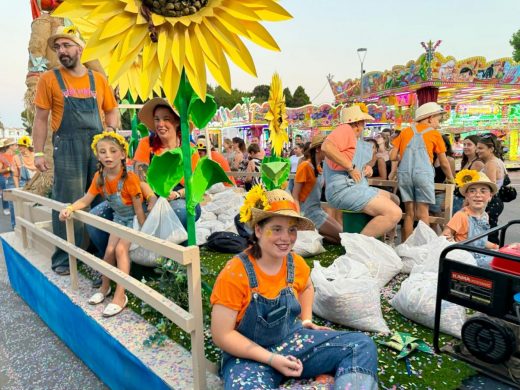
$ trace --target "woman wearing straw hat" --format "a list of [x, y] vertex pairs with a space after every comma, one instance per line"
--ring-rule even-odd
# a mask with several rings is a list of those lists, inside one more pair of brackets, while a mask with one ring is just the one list
[[216, 281], [211, 298], [212, 308], [211, 329], [213, 340], [223, 351], [221, 371], [225, 389], [276, 389], [282, 381], [292, 377], [309, 378], [324, 374], [335, 374], [335, 389], [377, 389], [377, 350], [373, 341], [361, 332], [338, 332], [319, 326], [312, 321], [312, 308], [314, 293], [309, 268], [303, 259], [291, 251], [297, 237], [297, 230], [314, 230], [314, 225], [310, 220], [299, 215], [294, 199], [284, 190], [265, 191], [259, 186], [255, 186], [247, 195], [241, 211], [241, 221], [247, 222], [253, 230], [251, 245], [246, 251], [231, 259], [220, 273]]
[[[181, 147], [181, 140], [180, 119], [178, 114], [166, 99], [156, 97], [146, 102], [139, 112], [138, 116], [141, 122], [145, 124], [152, 132], [150, 136], [142, 138], [139, 143], [133, 158], [135, 162], [135, 170], [138, 174], [143, 184], [143, 189], [145, 193], [153, 194], [146, 199], [153, 204], [157, 198], [146, 182], [146, 172], [151, 161], [154, 155], [160, 155], [166, 151]], [[184, 181], [171, 190], [171, 193], [167, 199], [183, 225], [186, 227], [187, 220], [185, 196]], [[199, 154], [195, 151], [191, 155], [192, 166], [193, 170], [199, 160]], [[200, 217], [201, 210], [199, 205], [196, 206], [196, 220]]]
[[34, 156], [31, 137], [27, 136], [23, 136], [17, 141], [18, 149], [20, 153], [14, 157], [14, 161], [20, 173], [19, 182], [19, 187], [22, 188], [24, 187], [26, 183], [30, 181], [37, 171], [34, 162]]
[[373, 154], [372, 145], [360, 139], [366, 121], [375, 119], [363, 110], [366, 106], [356, 104], [350, 107], [341, 109], [341, 124], [327, 137], [322, 146], [322, 150], [325, 155], [324, 174], [326, 189], [326, 198], [330, 205], [338, 209], [364, 213], [373, 217], [362, 230], [361, 234], [374, 237], [379, 237], [392, 230], [402, 218], [402, 212], [397, 205], [398, 201], [389, 192], [369, 186], [367, 180], [372, 174], [372, 169], [368, 164]]
[[328, 241], [337, 244], [341, 241], [339, 235], [342, 231], [342, 227], [333, 217], [328, 215], [321, 207], [321, 195], [324, 183], [321, 166], [324, 157], [322, 152], [321, 147], [326, 137], [324, 134], [318, 134], [312, 138], [311, 143], [307, 152], [310, 158], [300, 163], [297, 167], [292, 194], [303, 215], [310, 219], [315, 225], [321, 235]]

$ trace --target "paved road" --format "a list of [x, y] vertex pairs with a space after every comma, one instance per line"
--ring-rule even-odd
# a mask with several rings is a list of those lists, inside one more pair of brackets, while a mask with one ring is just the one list
[[[106, 389], [105, 385], [82, 363], [40, 319], [10, 287], [3, 257], [0, 257], [0, 389], [7, 390], [43, 389], [48, 390], [89, 390]], [[0, 211], [0, 233], [10, 230], [9, 217], [4, 216]]]

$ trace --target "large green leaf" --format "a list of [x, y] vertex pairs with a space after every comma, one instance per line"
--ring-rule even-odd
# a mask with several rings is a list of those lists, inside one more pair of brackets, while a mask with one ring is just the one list
[[167, 151], [158, 156], [156, 155], [153, 157], [147, 173], [147, 182], [155, 193], [163, 197], [168, 197], [172, 189], [180, 182], [183, 177], [183, 157], [181, 148], [175, 148], [175, 149]]
[[272, 156], [270, 157], [264, 157], [261, 167], [261, 175], [262, 181], [267, 191], [269, 191], [280, 188], [283, 184], [287, 180], [290, 173], [290, 160], [276, 156]]
[[202, 101], [194, 92], [189, 102], [188, 112], [191, 119], [197, 128], [201, 129], [205, 127], [211, 120], [214, 116], [217, 110], [217, 105], [213, 96], [209, 95], [206, 95], [206, 102]]

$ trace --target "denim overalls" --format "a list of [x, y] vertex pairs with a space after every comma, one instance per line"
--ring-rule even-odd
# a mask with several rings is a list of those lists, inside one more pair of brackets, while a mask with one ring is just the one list
[[[487, 232], [490, 228], [488, 217], [485, 213], [479, 218], [466, 213], [468, 218], [468, 238], [472, 238], [476, 236]], [[491, 257], [489, 256], [477, 253], [472, 253], [472, 254], [476, 261], [478, 266], [484, 268], [490, 268]], [[478, 240], [471, 243], [469, 245], [479, 248], [485, 248], [486, 243], [488, 240], [486, 235]]]
[[[372, 340], [361, 332], [343, 332], [323, 330], [312, 330], [303, 328], [299, 316], [301, 312], [300, 304], [293, 291], [292, 284], [294, 280], [295, 269], [292, 254], [287, 255], [287, 285], [275, 299], [268, 299], [258, 293], [258, 283], [253, 265], [245, 253], [238, 255], [246, 270], [252, 295], [251, 300], [236, 330], [253, 342], [279, 355], [291, 355], [301, 360], [304, 366], [301, 378], [311, 378], [325, 373], [335, 374], [335, 389], [364, 389], [368, 390], [377, 388], [377, 350]], [[252, 360], [236, 358], [224, 352], [222, 359], [222, 373], [225, 389], [276, 389], [285, 378], [275, 369], [267, 365]]]
[[412, 138], [407, 145], [398, 167], [398, 182], [402, 202], [418, 202], [422, 203], [435, 204], [435, 191], [434, 178], [435, 172], [433, 167], [423, 139], [423, 135], [435, 129], [430, 127], [419, 133], [416, 128], [415, 124], [412, 124], [411, 128], [414, 134]]
[[[53, 136], [54, 181], [52, 191], [52, 199], [65, 203], [71, 203], [80, 198], [86, 193], [96, 171], [97, 159], [91, 149], [93, 136], [102, 132], [103, 128], [97, 102], [94, 76], [91, 70], [88, 70], [91, 97], [85, 98], [71, 97], [59, 70], [53, 69], [64, 98], [64, 107], [62, 120], [60, 126], [55, 132]], [[68, 254], [58, 247], [52, 256], [52, 268], [60, 267], [68, 267]], [[52, 211], [53, 233], [66, 240], [65, 224], [59, 221], [59, 215], [58, 211]], [[75, 224], [75, 241], [77, 245], [81, 245], [83, 234], [82, 225]], [[94, 201], [93, 206], [98, 203]]]
[[25, 165], [23, 161], [23, 157], [20, 153], [18, 156], [20, 161], [20, 169], [19, 184], [19, 188], [23, 188], [27, 182], [29, 182], [33, 176], [29, 170]]
[[[12, 164], [6, 159], [6, 162], [11, 169], [10, 168], [9, 174], [5, 179], [5, 188], [7, 189], [11, 189], [16, 188], [15, 186], [13, 170]], [[13, 201], [8, 201], [8, 206], [10, 213], [10, 219], [11, 227], [14, 231], [16, 221], [15, 218], [14, 204]], [[13, 163], [14, 165], [14, 160]]]
[[328, 216], [326, 212], [322, 209], [321, 204], [321, 193], [323, 186], [324, 180], [322, 174], [319, 174], [317, 178], [314, 186], [305, 201], [300, 203], [301, 210], [301, 214], [310, 219], [315, 225], [318, 230], [323, 224], [327, 220]]
[[332, 207], [342, 210], [346, 210], [356, 212], [362, 211], [369, 202], [378, 194], [379, 190], [368, 185], [368, 181], [363, 174], [363, 170], [367, 163], [372, 159], [373, 153], [373, 147], [371, 143], [358, 139], [356, 145], [356, 150], [352, 162], [362, 175], [361, 181], [357, 183], [351, 178], [345, 170], [335, 170], [330, 167], [326, 160], [324, 164], [324, 177], [326, 185], [326, 198]]
[[[126, 226], [132, 228], [135, 214], [134, 205], [125, 205], [122, 198], [121, 193], [123, 188], [124, 180], [120, 178], [117, 185], [117, 192], [109, 195], [106, 191], [105, 185], [103, 185], [103, 190], [104, 196], [107, 201], [109, 206], [114, 212], [113, 221], [121, 225]], [[104, 176], [104, 184], [106, 179]]]

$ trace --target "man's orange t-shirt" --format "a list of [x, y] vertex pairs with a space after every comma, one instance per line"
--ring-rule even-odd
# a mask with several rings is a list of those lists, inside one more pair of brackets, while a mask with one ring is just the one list
[[[238, 257], [234, 257], [226, 264], [218, 276], [216, 280], [210, 300], [212, 305], [219, 304], [229, 308], [238, 312], [236, 321], [237, 325], [243, 317], [251, 299], [251, 290], [249, 286], [249, 280], [244, 265]], [[276, 275], [269, 275], [263, 272], [258, 265], [255, 259], [250, 254], [249, 259], [253, 265], [258, 283], [258, 293], [263, 296], [269, 299], [273, 299], [277, 297], [282, 289], [286, 287], [287, 267], [286, 257], [284, 258], [283, 263], [279, 271]], [[304, 290], [308, 282], [310, 274], [310, 269], [303, 258], [297, 254], [293, 253], [295, 272], [293, 289], [297, 298]]]
[[[357, 140], [354, 132], [350, 125], [346, 124], [342, 124], [337, 127], [327, 136], [327, 140], [333, 142], [337, 148], [348, 160], [352, 161], [355, 153]], [[345, 170], [345, 168], [338, 164], [327, 158], [325, 160], [331, 169], [338, 170]]]
[[[134, 172], [127, 172], [127, 176], [123, 184], [121, 192], [121, 197], [125, 205], [133, 205], [133, 198], [140, 197], [142, 201], [143, 198], [141, 190], [139, 177]], [[104, 188], [98, 186], [97, 181], [99, 176], [99, 172], [96, 172], [94, 176], [91, 184], [87, 192], [93, 196], [100, 195], [104, 196], [105, 190], [108, 195], [111, 195], [117, 193], [118, 183], [122, 176], [123, 171], [121, 171], [119, 175], [112, 180], [105, 179]]]
[[[433, 165], [434, 158], [434, 154], [445, 153], [446, 151], [446, 147], [441, 135], [438, 130], [432, 130], [423, 135], [423, 140], [428, 153], [430, 161]], [[412, 138], [414, 134], [412, 128], [408, 127], [401, 132], [392, 142], [394, 147], [398, 148], [400, 158], [402, 158], [408, 144]], [[416, 124], [416, 130], [420, 133], [430, 127], [426, 124]]]
[[[56, 131], [59, 127], [62, 120], [64, 108], [64, 97], [56, 77], [53, 70], [49, 70], [41, 75], [37, 85], [36, 94], [34, 102], [37, 107], [46, 110], [51, 110], [51, 127], [52, 131]], [[113, 92], [104, 76], [98, 72], [93, 71], [96, 90], [96, 95], [99, 113], [108, 112], [117, 107], [117, 103], [114, 96]], [[70, 97], [79, 98], [87, 98], [92, 97], [88, 73], [80, 77], [71, 76], [62, 66], [59, 69]]]
[[305, 202], [312, 190], [317, 180], [312, 163], [309, 161], [303, 161], [298, 165], [294, 180], [297, 183], [302, 183], [298, 199], [299, 202]]
[[[229, 172], [231, 171], [228, 160], [220, 153], [216, 151], [211, 151], [211, 156], [212, 160], [219, 164], [221, 167], [225, 172]], [[229, 177], [229, 178], [235, 185], [235, 181], [233, 177]], [[230, 185], [228, 184], [226, 183], [226, 185]]]

